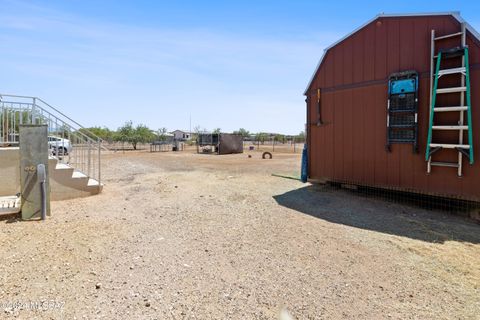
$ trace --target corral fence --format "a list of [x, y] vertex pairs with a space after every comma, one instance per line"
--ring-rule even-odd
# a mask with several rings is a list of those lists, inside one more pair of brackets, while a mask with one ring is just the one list
[[270, 152], [293, 153], [301, 153], [305, 143], [292, 140], [281, 142], [273, 140], [266, 140], [264, 141], [244, 141], [244, 151], [251, 151], [255, 150], [264, 152], [266, 151]]

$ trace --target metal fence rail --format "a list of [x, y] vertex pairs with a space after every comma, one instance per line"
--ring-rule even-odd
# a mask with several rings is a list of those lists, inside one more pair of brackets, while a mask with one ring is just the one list
[[23, 124], [46, 124], [48, 127], [49, 139], [49, 147], [51, 156], [56, 157], [60, 163], [68, 164], [84, 174], [96, 180], [101, 184], [101, 139], [92, 133], [75, 121], [41, 99], [36, 97], [20, 96], [16, 95], [0, 94], [0, 147], [13, 146], [19, 146], [19, 126]]

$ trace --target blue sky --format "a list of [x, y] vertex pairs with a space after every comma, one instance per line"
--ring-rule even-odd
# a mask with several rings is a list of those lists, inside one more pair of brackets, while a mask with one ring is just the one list
[[219, 127], [226, 132], [243, 127], [251, 131], [265, 131], [295, 134], [304, 129], [305, 107], [303, 92], [325, 47], [381, 12], [390, 13], [446, 11], [457, 11], [478, 30], [480, 26], [479, 1], [407, 1], [388, 3], [384, 1], [364, 1], [360, 7], [357, 1], [219, 1], [123, 1], [119, 0], [21, 1], [0, 0], [0, 71], [0, 93], [7, 93], [37, 96], [54, 105], [85, 126], [105, 126], [115, 129], [128, 120], [145, 124], [154, 129], [162, 127], [188, 129], [190, 115], [193, 127], [198, 125], [209, 130]]

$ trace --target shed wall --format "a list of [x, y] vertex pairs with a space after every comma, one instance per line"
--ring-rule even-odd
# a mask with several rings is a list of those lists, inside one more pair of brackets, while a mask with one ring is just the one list
[[[479, 42], [467, 32], [467, 43], [470, 49], [470, 64], [473, 131], [476, 163], [471, 167], [464, 157], [463, 178], [457, 177], [455, 168], [433, 167], [430, 175], [426, 174], [425, 150], [428, 130], [429, 110], [430, 36], [433, 28], [438, 36], [460, 31], [460, 23], [450, 16], [379, 18], [329, 50], [315, 76], [307, 93], [307, 126], [309, 157], [309, 178], [316, 180], [341, 181], [438, 195], [458, 197], [466, 199], [480, 201], [480, 52]], [[391, 73], [415, 69], [419, 74], [419, 154], [412, 153], [412, 144], [394, 144], [390, 153], [386, 152], [386, 110], [388, 77]], [[434, 140], [455, 142], [458, 138], [458, 132], [452, 133], [437, 133]], [[321, 88], [321, 114], [324, 125], [317, 126], [317, 114], [316, 91]], [[457, 151], [442, 150], [435, 158], [455, 161]], [[437, 43], [439, 47], [449, 48], [459, 44], [459, 38]], [[458, 119], [458, 112], [444, 116], [443, 121], [455, 124]], [[448, 97], [442, 102], [446, 105], [455, 98]], [[456, 80], [448, 81], [445, 85], [455, 85]]]
[[243, 153], [243, 136], [239, 135], [231, 134], [220, 134], [219, 148], [218, 153], [221, 154], [226, 154]]

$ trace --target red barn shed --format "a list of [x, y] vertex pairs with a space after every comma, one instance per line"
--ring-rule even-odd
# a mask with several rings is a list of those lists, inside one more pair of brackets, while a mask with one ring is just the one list
[[445, 13], [388, 15], [381, 14], [326, 49], [305, 92], [307, 104], [308, 175], [311, 181], [331, 181], [471, 200], [480, 202], [480, 35], [455, 12]]

